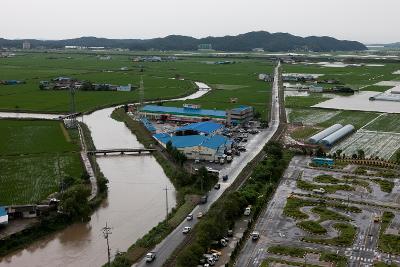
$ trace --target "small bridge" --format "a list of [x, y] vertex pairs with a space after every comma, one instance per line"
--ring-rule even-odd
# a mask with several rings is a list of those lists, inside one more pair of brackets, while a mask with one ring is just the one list
[[105, 155], [112, 154], [122, 154], [120, 155], [127, 154], [135, 154], [150, 153], [156, 150], [157, 149], [149, 148], [134, 148], [130, 149], [129, 148], [125, 149], [104, 149], [91, 151], [87, 151], [88, 154], [91, 155], [96, 155], [101, 154]]

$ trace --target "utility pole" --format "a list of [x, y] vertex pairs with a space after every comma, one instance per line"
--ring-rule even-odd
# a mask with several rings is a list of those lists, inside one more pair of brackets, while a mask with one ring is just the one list
[[106, 226], [102, 228], [102, 230], [105, 240], [106, 238], [107, 246], [107, 250], [108, 262], [108, 266], [110, 267], [111, 265], [110, 258], [110, 254], [109, 239], [109, 235], [112, 234], [110, 226], [109, 228], [106, 221]]
[[70, 114], [71, 124], [72, 128], [75, 128], [77, 123], [76, 118], [76, 112], [75, 95], [75, 89], [74, 87], [70, 87]]
[[166, 207], [166, 220], [167, 220], [169, 211], [168, 204], [168, 190], [171, 190], [167, 188], [169, 187], [166, 186], [163, 190], [165, 191]]

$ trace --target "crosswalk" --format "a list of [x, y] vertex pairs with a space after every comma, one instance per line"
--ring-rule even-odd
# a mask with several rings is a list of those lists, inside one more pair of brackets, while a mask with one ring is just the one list
[[372, 260], [374, 259], [361, 257], [357, 256], [359, 257], [355, 256], [351, 256], [350, 259], [352, 261], [358, 261], [365, 262], [369, 263], [368, 262], [372, 263], [374, 261]]
[[353, 251], [362, 251], [371, 252], [375, 250], [372, 248], [358, 247], [353, 247]]

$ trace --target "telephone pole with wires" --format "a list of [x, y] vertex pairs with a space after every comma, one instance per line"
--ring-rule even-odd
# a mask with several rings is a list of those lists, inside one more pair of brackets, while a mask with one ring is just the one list
[[111, 266], [110, 253], [109, 239], [109, 235], [111, 235], [112, 234], [111, 229], [111, 227], [108, 227], [107, 223], [106, 221], [106, 226], [102, 228], [103, 235], [106, 240], [107, 244], [107, 251], [108, 261], [108, 265], [109, 267]]
[[166, 221], [168, 217], [168, 212], [169, 214], [168, 209], [169, 211], [168, 202], [168, 190], [172, 190], [170, 189], [166, 186], [163, 190], [165, 191], [166, 207]]

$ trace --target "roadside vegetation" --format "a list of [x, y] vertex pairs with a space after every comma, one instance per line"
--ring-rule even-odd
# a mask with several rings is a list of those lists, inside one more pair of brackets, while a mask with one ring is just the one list
[[378, 243], [378, 248], [382, 251], [386, 253], [400, 254], [400, 235], [398, 235], [386, 234], [385, 232], [394, 218], [394, 213], [386, 211], [383, 214], [382, 219], [381, 226]]
[[357, 231], [356, 227], [350, 224], [346, 223], [336, 223], [332, 226], [339, 232], [339, 236], [329, 239], [316, 238], [308, 237], [303, 237], [302, 240], [308, 242], [319, 243], [328, 245], [339, 246], [350, 246], [352, 245]]
[[379, 185], [382, 192], [391, 193], [394, 187], [394, 183], [393, 181], [389, 181], [384, 179], [375, 178], [370, 180], [372, 181]]
[[318, 251], [311, 249], [302, 248], [296, 247], [292, 247], [279, 245], [277, 246], [273, 246], [268, 248], [268, 252], [271, 253], [281, 255], [285, 255], [298, 258], [304, 258], [305, 255], [309, 253], [319, 254], [320, 256], [319, 260], [322, 261], [330, 262], [335, 263], [337, 267], [343, 267], [347, 266], [347, 258], [344, 256], [338, 255], [338, 254], [326, 251]]
[[224, 195], [216, 202], [212, 205], [205, 218], [200, 221], [194, 230], [194, 241], [188, 246], [178, 253], [177, 262], [177, 266], [196, 266], [212, 242], [221, 238], [226, 235], [228, 229], [234, 222], [238, 218], [242, 215], [245, 207], [251, 204], [253, 215], [259, 213], [272, 194], [278, 183], [285, 169], [291, 158], [291, 154], [283, 153], [281, 144], [274, 142], [270, 142], [265, 149], [268, 156], [255, 168], [251, 176], [252, 178], [247, 180], [245, 184], [236, 192], [230, 192]]

